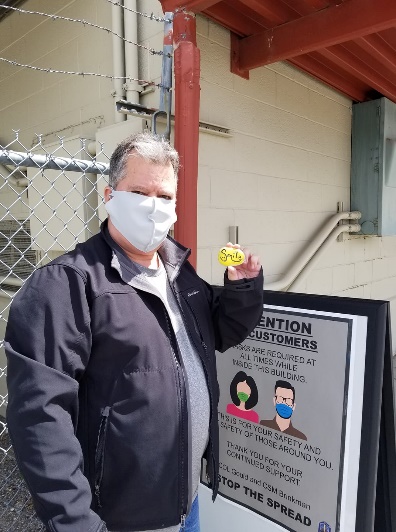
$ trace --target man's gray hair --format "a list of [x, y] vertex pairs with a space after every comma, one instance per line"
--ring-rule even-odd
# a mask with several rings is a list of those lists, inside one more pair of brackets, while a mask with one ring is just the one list
[[172, 147], [168, 141], [157, 135], [147, 132], [142, 132], [130, 136], [120, 143], [114, 151], [110, 159], [109, 178], [109, 184], [114, 190], [118, 184], [126, 175], [126, 164], [129, 157], [134, 156], [139, 157], [149, 162], [163, 166], [171, 164], [174, 170], [176, 180], [179, 167], [179, 156], [176, 150]]

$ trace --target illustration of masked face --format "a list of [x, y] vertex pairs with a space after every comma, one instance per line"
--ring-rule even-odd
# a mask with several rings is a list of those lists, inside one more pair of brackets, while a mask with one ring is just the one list
[[277, 388], [275, 398], [274, 396], [274, 401], [276, 412], [281, 418], [285, 419], [289, 419], [292, 415], [295, 407], [293, 394], [292, 390], [284, 388]]
[[242, 392], [238, 392], [237, 395], [240, 401], [246, 403], [250, 396], [246, 393], [241, 391]]
[[276, 411], [277, 413], [281, 418], [288, 419], [292, 416], [293, 412], [293, 408], [283, 403], [276, 403]]
[[241, 403], [246, 403], [248, 400], [251, 394], [251, 390], [249, 386], [245, 381], [238, 383], [237, 388], [237, 396]]

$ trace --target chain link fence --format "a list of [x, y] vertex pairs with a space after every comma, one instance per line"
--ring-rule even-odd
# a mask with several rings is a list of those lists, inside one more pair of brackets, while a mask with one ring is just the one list
[[6, 373], [7, 369], [4, 348], [4, 337], [10, 305], [18, 290], [34, 270], [74, 247], [99, 231], [100, 221], [105, 217], [102, 194], [108, 171], [108, 160], [102, 145], [96, 154], [96, 144], [91, 141], [78, 138], [60, 139], [54, 144], [46, 145], [39, 135], [33, 148], [24, 147], [16, 132], [14, 141], [5, 146], [0, 146], [0, 532], [36, 532], [44, 529], [36, 517], [27, 488], [19, 473], [8, 436], [5, 415], [7, 402]]

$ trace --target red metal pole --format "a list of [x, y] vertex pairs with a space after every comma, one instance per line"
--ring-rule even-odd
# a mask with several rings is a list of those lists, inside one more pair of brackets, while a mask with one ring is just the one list
[[195, 16], [191, 13], [181, 11], [174, 14], [174, 40], [175, 44], [174, 59], [175, 87], [175, 124], [174, 143], [180, 157], [180, 164], [177, 200], [177, 210], [178, 220], [175, 225], [175, 238], [184, 245], [192, 249], [190, 260], [191, 264], [196, 268], [197, 254], [197, 190], [198, 168], [199, 118], [200, 96], [200, 53], [196, 43], [196, 25]]

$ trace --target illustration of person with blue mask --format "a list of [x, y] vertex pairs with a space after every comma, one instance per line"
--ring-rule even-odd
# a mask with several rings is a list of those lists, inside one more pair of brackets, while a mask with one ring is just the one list
[[276, 412], [276, 416], [272, 419], [268, 420], [261, 420], [260, 424], [274, 430], [280, 431], [291, 436], [304, 440], [308, 440], [305, 434], [298, 430], [292, 425], [291, 420], [296, 405], [295, 400], [295, 389], [288, 381], [278, 380], [275, 385], [275, 394], [273, 400]]

